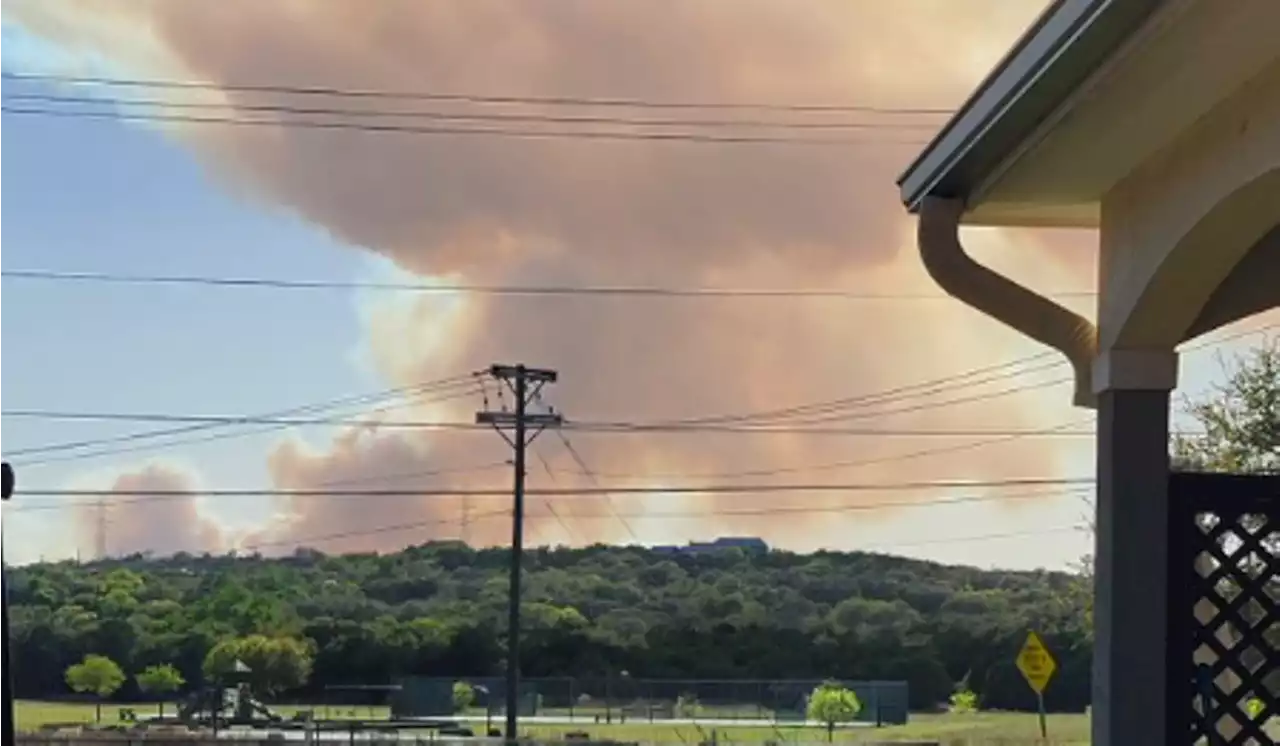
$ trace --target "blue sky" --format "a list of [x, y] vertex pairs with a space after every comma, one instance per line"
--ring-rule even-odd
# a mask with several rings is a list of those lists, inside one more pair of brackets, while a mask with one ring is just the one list
[[[360, 336], [354, 297], [344, 291], [284, 292], [253, 290], [222, 291], [178, 286], [129, 286], [9, 281], [3, 283], [3, 407], [95, 411], [165, 411], [228, 414], [268, 411], [378, 388], [353, 354]], [[369, 273], [368, 257], [333, 242], [324, 233], [271, 206], [238, 198], [236, 185], [212, 181], [192, 153], [156, 132], [123, 122], [34, 118], [5, 114], [2, 127], [6, 154], [3, 169], [3, 260], [6, 269], [37, 268], [155, 274], [295, 276], [304, 265], [307, 277], [345, 279]], [[270, 438], [227, 439], [182, 450], [182, 459], [219, 487], [258, 486], [266, 481], [263, 455]], [[0, 435], [7, 450], [149, 429], [145, 424], [43, 422], [5, 418]], [[57, 487], [83, 471], [113, 466], [110, 458], [32, 466], [19, 475], [24, 486]], [[63, 549], [64, 541], [38, 547], [11, 532], [13, 558]], [[12, 70], [19, 35], [6, 26], [4, 67]], [[241, 517], [243, 505], [226, 509]]]

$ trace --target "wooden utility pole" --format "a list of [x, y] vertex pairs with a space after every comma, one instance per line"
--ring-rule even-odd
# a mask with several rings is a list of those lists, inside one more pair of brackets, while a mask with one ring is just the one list
[[505, 690], [505, 739], [513, 743], [518, 737], [521, 571], [523, 549], [525, 460], [527, 446], [545, 429], [562, 425], [562, 417], [553, 411], [543, 414], [528, 414], [528, 404], [539, 395], [545, 384], [557, 382], [558, 374], [554, 370], [531, 368], [522, 365], [495, 365], [490, 366], [489, 375], [511, 390], [515, 400], [515, 411], [483, 411], [476, 414], [476, 423], [491, 425], [514, 450], [514, 477], [509, 595], [508, 636]]

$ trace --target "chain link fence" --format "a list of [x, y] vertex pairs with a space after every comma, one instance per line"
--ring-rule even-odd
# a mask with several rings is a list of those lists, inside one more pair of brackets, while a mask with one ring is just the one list
[[[728, 725], [739, 722], [804, 723], [809, 694], [821, 684], [822, 680], [719, 680], [643, 679], [621, 674], [607, 677], [573, 678], [530, 678], [521, 680], [520, 715], [550, 722], [608, 723], [678, 721]], [[453, 708], [452, 692], [457, 680], [440, 678], [412, 678], [401, 682], [402, 692], [392, 700], [392, 713], [402, 717], [445, 716], [458, 714]], [[862, 706], [859, 719], [865, 722], [889, 725], [907, 722], [907, 683], [899, 681], [846, 681], [841, 683], [855, 692]], [[505, 681], [500, 678], [475, 678], [466, 680], [476, 694], [464, 715], [472, 717], [501, 716], [505, 711]]]

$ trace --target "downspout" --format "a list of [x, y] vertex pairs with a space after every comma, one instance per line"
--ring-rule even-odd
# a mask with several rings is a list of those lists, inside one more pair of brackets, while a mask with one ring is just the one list
[[1034, 339], [1064, 353], [1074, 370], [1074, 403], [1078, 406], [1093, 407], [1095, 403], [1091, 378], [1092, 362], [1096, 351], [1097, 333], [1095, 325], [1087, 319], [985, 267], [968, 256], [959, 240], [958, 229], [964, 207], [963, 200], [925, 197], [919, 209], [917, 242], [924, 265], [935, 282], [953, 297]]

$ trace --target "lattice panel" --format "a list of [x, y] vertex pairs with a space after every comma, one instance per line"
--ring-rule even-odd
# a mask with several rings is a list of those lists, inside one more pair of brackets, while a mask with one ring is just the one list
[[1194, 673], [1192, 743], [1208, 746], [1275, 746], [1280, 735], [1280, 521], [1271, 509], [1264, 512], [1233, 514], [1226, 512], [1199, 512], [1194, 514], [1193, 569], [1188, 590], [1194, 618], [1192, 633]]

